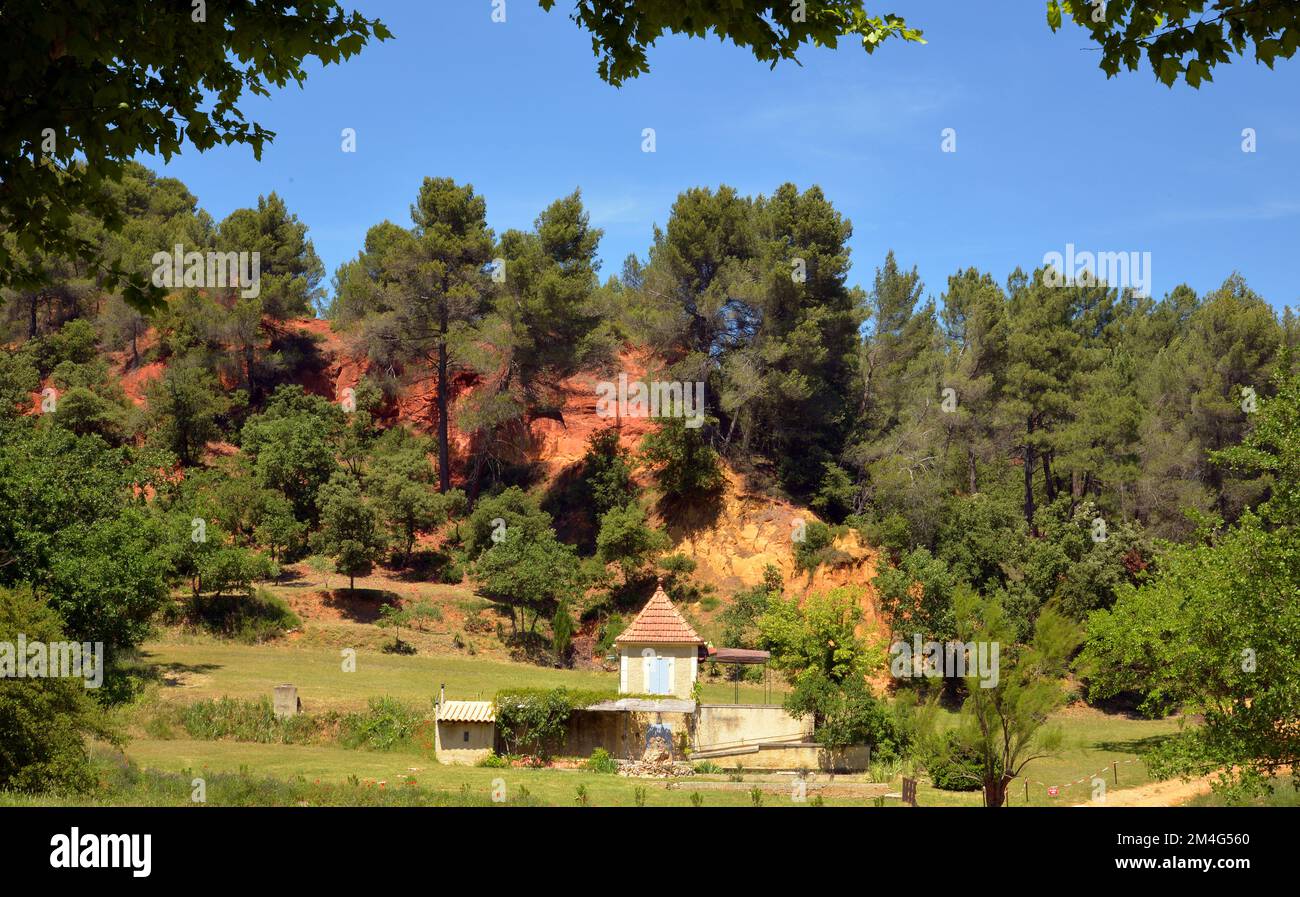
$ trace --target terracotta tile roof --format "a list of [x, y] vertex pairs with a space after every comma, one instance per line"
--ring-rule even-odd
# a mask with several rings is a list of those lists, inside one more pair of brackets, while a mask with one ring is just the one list
[[632, 623], [615, 640], [615, 644], [638, 643], [689, 644], [704, 644], [704, 641], [674, 607], [660, 586]]

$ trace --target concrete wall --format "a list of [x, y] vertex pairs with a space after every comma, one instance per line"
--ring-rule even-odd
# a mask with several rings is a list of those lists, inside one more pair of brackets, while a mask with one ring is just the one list
[[778, 741], [808, 742], [812, 740], [813, 720], [810, 714], [801, 720], [794, 718], [780, 705], [735, 705], [701, 704], [698, 709], [698, 718], [696, 726], [696, 751], [707, 751], [748, 744]]
[[683, 741], [687, 747], [692, 743], [694, 724], [693, 715], [682, 713], [651, 713], [574, 710], [567, 723], [565, 743], [558, 753], [564, 756], [589, 757], [596, 748], [605, 748], [614, 758], [630, 760], [641, 759], [645, 748], [646, 729], [652, 724], [668, 725], [672, 733], [674, 742], [674, 754], [680, 757]]
[[435, 748], [437, 759], [440, 763], [452, 765], [473, 765], [493, 750], [495, 738], [495, 723], [439, 721], [436, 725], [435, 734]]
[[650, 694], [647, 676], [648, 664], [646, 660], [647, 652], [656, 656], [671, 658], [673, 668], [672, 679], [673, 683], [672, 696], [690, 700], [697, 673], [698, 645], [637, 644], [619, 644], [620, 666], [620, 694]]
[[868, 746], [851, 746], [843, 750], [832, 752], [817, 744], [790, 744], [761, 745], [757, 751], [738, 752], [725, 756], [710, 756], [709, 761], [725, 768], [736, 768], [774, 770], [815, 770], [841, 772], [857, 772], [867, 770], [870, 760], [870, 750]]

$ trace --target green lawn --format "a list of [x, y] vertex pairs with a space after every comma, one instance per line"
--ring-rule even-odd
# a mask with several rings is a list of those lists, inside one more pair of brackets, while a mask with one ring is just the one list
[[[592, 671], [565, 670], [473, 657], [416, 654], [409, 656], [357, 650], [355, 672], [343, 672], [340, 649], [275, 644], [251, 646], [213, 640], [196, 639], [146, 643], [143, 660], [157, 667], [163, 678], [162, 694], [165, 698], [187, 701], [226, 696], [241, 698], [270, 697], [276, 684], [296, 684], [305, 712], [363, 707], [369, 697], [388, 695], [418, 706], [427, 706], [444, 683], [448, 699], [489, 700], [502, 688], [519, 687], [584, 689], [618, 691], [618, 674]], [[734, 698], [733, 686], [724, 682], [704, 685], [704, 701], [730, 703]], [[764, 692], [760, 687], [741, 685], [741, 702], [762, 702]]]
[[[518, 795], [521, 786], [540, 802], [556, 805], [574, 805], [578, 786], [585, 785], [592, 806], [634, 806], [636, 788], [645, 788], [647, 806], [691, 806], [691, 779], [680, 780], [669, 790], [663, 781], [635, 779], [570, 769], [497, 769], [441, 765], [423, 753], [380, 753], [325, 746], [271, 745], [217, 741], [167, 740], [135, 740], [126, 748], [126, 757], [142, 768], [202, 776], [206, 773], [238, 773], [243, 767], [255, 776], [270, 776], [287, 780], [301, 776], [310, 782], [342, 784], [352, 775], [361, 781], [361, 787], [401, 788], [405, 777], [412, 777], [421, 788], [457, 792], [466, 784], [471, 795], [490, 797], [496, 780], [504, 781], [507, 795]], [[723, 791], [700, 788], [705, 806], [750, 806], [753, 800], [747, 790]], [[764, 806], [799, 806], [781, 782], [763, 794]], [[838, 797], [832, 792], [824, 804], [870, 806], [869, 800]], [[747, 782], [756, 782], [752, 774], [745, 776]], [[808, 790], [809, 801], [818, 792]]]

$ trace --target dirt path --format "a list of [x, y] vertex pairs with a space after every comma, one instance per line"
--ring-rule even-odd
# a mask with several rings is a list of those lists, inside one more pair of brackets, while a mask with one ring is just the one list
[[1183, 805], [1192, 799], [1210, 791], [1212, 782], [1217, 777], [1217, 773], [1185, 782], [1180, 779], [1161, 782], [1153, 782], [1137, 787], [1108, 791], [1103, 800], [1093, 800], [1073, 806], [1086, 807], [1170, 807]]

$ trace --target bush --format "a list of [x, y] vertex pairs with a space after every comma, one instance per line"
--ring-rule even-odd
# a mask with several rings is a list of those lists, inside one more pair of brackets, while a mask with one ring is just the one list
[[664, 496], [674, 500], [716, 494], [726, 482], [719, 456], [703, 435], [704, 428], [687, 428], [683, 418], [669, 418], [664, 420], [658, 430], [647, 435], [642, 442], [642, 457], [647, 464], [659, 467], [658, 482]]
[[617, 772], [618, 767], [616, 762], [605, 748], [596, 748], [584, 765], [585, 769], [593, 772], [605, 774], [613, 774]]
[[468, 633], [487, 634], [493, 632], [494, 628], [493, 623], [484, 617], [481, 613], [476, 612], [466, 617], [464, 624], [463, 629]]
[[599, 638], [596, 644], [594, 653], [599, 657], [603, 657], [613, 650], [614, 640], [627, 628], [628, 622], [619, 614], [615, 613], [606, 618], [600, 629]]
[[567, 721], [573, 710], [580, 709], [601, 701], [617, 697], [615, 693], [601, 692], [571, 691], [561, 687], [549, 690], [529, 689], [505, 690], [498, 693], [495, 699], [498, 732], [509, 753], [528, 754], [544, 760], [553, 754], [562, 742]]
[[[0, 790], [74, 792], [87, 790], [95, 781], [84, 744], [88, 735], [116, 740], [116, 735], [109, 727], [81, 678], [55, 677], [18, 679], [10, 676], [0, 678]], [[58, 617], [27, 591], [0, 589], [0, 641], [16, 644], [19, 634], [25, 634], [28, 642], [63, 642], [64, 638]]]
[[344, 747], [383, 751], [387, 751], [410, 746], [421, 725], [427, 722], [427, 716], [391, 697], [370, 698], [367, 711], [351, 713], [343, 717], [339, 740]]
[[950, 734], [941, 755], [931, 762], [928, 771], [935, 787], [942, 790], [955, 791], [974, 791], [982, 788], [983, 770], [982, 759], [974, 749], [961, 745], [954, 735]]
[[255, 644], [271, 640], [301, 625], [301, 621], [284, 600], [266, 588], [260, 588], [252, 595], [234, 595], [221, 598], [201, 598], [192, 602], [185, 619], [192, 625], [245, 644]]
[[834, 530], [826, 524], [815, 520], [810, 522], [806, 526], [803, 540], [795, 544], [794, 553], [798, 569], [809, 573], [832, 558], [834, 551], [833, 545], [835, 538]]
[[476, 762], [476, 766], [483, 768], [507, 768], [511, 765], [509, 759], [490, 751], [489, 753]]

